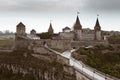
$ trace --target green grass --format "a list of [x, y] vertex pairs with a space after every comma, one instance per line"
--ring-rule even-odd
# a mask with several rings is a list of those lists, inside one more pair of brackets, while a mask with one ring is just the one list
[[10, 47], [14, 45], [15, 41], [14, 39], [6, 39], [4, 40], [0, 40], [0, 47]]
[[[98, 45], [96, 46], [92, 49], [86, 49], [82, 48], [77, 51], [78, 55], [79, 55], [78, 58], [82, 55], [83, 55], [87, 56], [84, 62], [88, 65], [106, 74], [108, 74], [115, 77], [120, 78], [120, 50], [119, 50], [120, 48], [116, 49], [118, 48], [113, 48], [115, 47], [108, 45], [110, 46]], [[109, 50], [109, 52], [103, 53], [102, 54], [102, 50]]]

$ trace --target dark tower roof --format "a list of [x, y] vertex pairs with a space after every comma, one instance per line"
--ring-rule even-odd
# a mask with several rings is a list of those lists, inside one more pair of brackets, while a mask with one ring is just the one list
[[53, 33], [53, 30], [51, 22], [48, 30], [49, 33]]
[[100, 26], [98, 18], [97, 17], [96, 23], [94, 28], [96, 32], [96, 30], [101, 30], [101, 26]]
[[66, 28], [63, 28], [63, 30], [72, 30], [68, 27], [64, 27]]
[[36, 32], [33, 28], [30, 32], [31, 35], [35, 35], [36, 33]]
[[53, 30], [51, 22], [49, 28], [51, 30]]
[[19, 27], [25, 27], [25, 25], [21, 22], [16, 26]]
[[74, 30], [81, 30], [82, 29], [82, 25], [81, 25], [78, 15], [76, 21], [74, 25]]
[[96, 26], [100, 26], [98, 18], [97, 18], [95, 27]]
[[30, 31], [35, 32], [37, 32], [33, 29]]

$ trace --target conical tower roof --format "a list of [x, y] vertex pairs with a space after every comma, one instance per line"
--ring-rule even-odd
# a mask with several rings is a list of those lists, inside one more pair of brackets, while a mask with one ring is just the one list
[[53, 31], [54, 31], [52, 27], [52, 23], [51, 22], [48, 30], [49, 33], [53, 33]]
[[97, 18], [95, 26], [100, 26], [98, 18]]
[[96, 23], [94, 29], [97, 30], [101, 30], [101, 29], [98, 18], [97, 17]]
[[76, 21], [74, 25], [74, 30], [81, 30], [82, 29], [82, 25], [81, 24], [78, 16], [77, 15]]
[[52, 25], [50, 22], [49, 30], [53, 30]]

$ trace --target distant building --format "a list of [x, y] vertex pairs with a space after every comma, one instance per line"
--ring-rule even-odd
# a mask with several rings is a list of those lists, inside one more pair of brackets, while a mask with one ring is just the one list
[[53, 34], [54, 32], [53, 27], [52, 29], [52, 24], [51, 22], [48, 30], [49, 35], [50, 34]]
[[33, 28], [30, 32], [31, 35], [36, 35], [36, 32]]
[[27, 34], [26, 31], [25, 26], [21, 21], [16, 27], [15, 40], [15, 48], [19, 49], [24, 48], [28, 48], [29, 44], [30, 46], [30, 41], [33, 40], [37, 40], [35, 39], [39, 40], [41, 38], [36, 35], [36, 32], [33, 28], [30, 33], [31, 34]]
[[63, 32], [70, 32], [72, 30], [68, 27], [64, 27], [66, 28], [63, 28]]
[[25, 25], [21, 22], [16, 26], [17, 28], [16, 29], [17, 33], [16, 31], [17, 35], [26, 35], [26, 34], [25, 30], [26, 32]]
[[30, 32], [30, 34], [27, 34], [27, 37], [32, 40], [39, 40], [40, 38], [40, 37], [36, 35], [36, 32], [33, 28]]
[[25, 26], [21, 21], [16, 27], [15, 40], [15, 48], [19, 49], [24, 48], [26, 48], [28, 44], [27, 40], [27, 36]]

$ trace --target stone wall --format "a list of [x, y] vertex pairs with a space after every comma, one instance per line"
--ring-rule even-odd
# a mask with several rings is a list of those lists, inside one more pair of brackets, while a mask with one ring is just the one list
[[67, 39], [66, 40], [64, 39], [65, 40], [61, 39], [51, 39], [53, 40], [49, 39], [45, 40], [46, 39], [43, 39], [39, 40], [35, 40], [30, 43], [35, 43], [35, 45], [41, 46], [39, 45], [44, 45], [45, 42], [50, 48], [64, 50], [66, 50], [70, 49], [74, 47], [78, 48], [79, 47], [92, 45], [93, 46], [102, 44], [103, 45], [108, 45], [109, 43], [108, 42], [103, 40], [99, 41], [95, 40], [87, 40], [75, 41]]
[[63, 39], [59, 40], [55, 39], [56, 40], [50, 40], [50, 42], [47, 42], [48, 46], [51, 48], [57, 49], [66, 50], [71, 48], [71, 40], [61, 40]]
[[57, 55], [57, 62], [60, 62], [58, 63], [69, 65], [69, 59], [64, 57], [60, 55]]
[[101, 33], [101, 31], [96, 31], [95, 39], [98, 40], [102, 40]]
[[77, 47], [75, 48], [86, 46], [90, 46], [91, 45], [92, 46], [99, 45], [103, 44], [101, 45], [106, 45], [110, 44], [106, 41], [100, 41], [91, 40], [87, 41], [71, 41], [71, 47]]
[[[32, 75], [35, 79], [36, 80], [76, 80], [75, 74], [72, 74], [75, 72], [71, 70], [71, 73], [70, 73], [64, 69], [60, 68], [58, 69], [57, 67], [53, 67], [45, 70], [43, 68], [43, 70], [39, 68], [35, 68], [28, 66], [30, 67], [21, 66], [23, 65], [13, 64], [0, 64], [0, 69], [1, 73], [0, 74], [6, 72], [8, 72], [12, 74], [10, 75], [15, 74], [20, 74], [24, 77], [26, 75], [31, 75], [32, 78]], [[70, 68], [71, 67], [67, 67], [65, 68], [69, 70]]]
[[72, 32], [60, 32], [60, 38], [63, 39], [74, 39], [74, 33]]
[[46, 54], [48, 54], [50, 52], [48, 51], [42, 46], [34, 46], [33, 49], [35, 53]]
[[89, 33], [90, 34], [82, 33], [82, 40], [94, 40], [95, 34]]
[[27, 48], [29, 44], [29, 41], [27, 40], [16, 40], [15, 43], [15, 49], [18, 49]]

